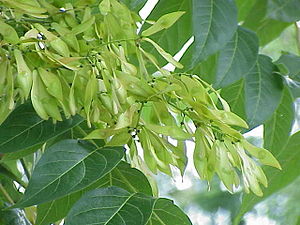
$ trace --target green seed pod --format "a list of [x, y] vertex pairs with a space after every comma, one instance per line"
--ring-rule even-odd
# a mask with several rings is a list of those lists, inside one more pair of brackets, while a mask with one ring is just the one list
[[15, 60], [16, 58], [17, 68], [18, 74], [16, 78], [17, 78], [18, 85], [20, 86], [21, 92], [21, 97], [23, 100], [28, 98], [32, 85], [32, 73], [25, 61], [20, 50], [16, 49], [14, 51]]

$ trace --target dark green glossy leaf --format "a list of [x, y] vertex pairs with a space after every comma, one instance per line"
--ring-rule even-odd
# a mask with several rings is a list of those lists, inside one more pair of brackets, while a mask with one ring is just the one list
[[268, 3], [268, 17], [272, 18], [273, 19], [282, 21], [287, 22], [295, 22], [299, 20], [300, 18], [300, 9], [299, 4], [300, 6], [300, 1], [298, 0], [269, 0]]
[[74, 193], [55, 200], [49, 202], [43, 203], [38, 205], [37, 210], [37, 214], [36, 225], [48, 225], [57, 221], [64, 218], [72, 207], [80, 198], [84, 193], [84, 191], [81, 191]]
[[184, 69], [187, 70], [191, 69], [197, 65], [200, 62], [204, 60], [209, 56], [215, 53], [219, 50], [224, 47], [227, 42], [232, 38], [237, 28], [237, 10], [235, 5], [232, 0], [194, 0], [193, 3], [192, 13], [193, 34], [195, 38], [194, 42], [183, 56], [182, 63], [185, 67]]
[[255, 196], [254, 194], [246, 194], [243, 196], [242, 205], [238, 214], [235, 220], [235, 225], [238, 225], [240, 220], [244, 214], [251, 210], [255, 205], [265, 199], [269, 196], [285, 187], [299, 177], [300, 165], [299, 163], [300, 159], [300, 131], [291, 136], [285, 148], [281, 149], [275, 156], [279, 161], [282, 167], [282, 171], [274, 169], [269, 167], [264, 169], [265, 173], [268, 178], [269, 183], [268, 187], [264, 189], [264, 196], [262, 197]]
[[142, 8], [147, 1], [148, 0], [121, 0], [121, 2], [122, 2], [130, 9], [137, 12]]
[[94, 188], [106, 187], [111, 186], [117, 186], [122, 188], [126, 190], [131, 193], [139, 192], [148, 195], [152, 196], [152, 190], [150, 185], [147, 179], [143, 173], [136, 169], [130, 167], [130, 165], [122, 161], [118, 165], [117, 167], [104, 177], [91, 186], [81, 191], [56, 200], [50, 202], [44, 203], [38, 206], [38, 214], [37, 218], [36, 225], [46, 225], [52, 222], [58, 221], [66, 216], [70, 209], [73, 205], [85, 192], [90, 190]]
[[147, 224], [148, 225], [193, 225], [187, 216], [178, 206], [174, 205], [172, 201], [168, 199], [163, 199], [161, 198], [156, 200], [152, 213], [151, 217]]
[[10, 170], [9, 166], [8, 166], [3, 163], [1, 163], [0, 166], [0, 175], [3, 176], [4, 176], [12, 180], [13, 181], [15, 181], [22, 185], [24, 185], [24, 181], [16, 175]]
[[250, 12], [244, 21], [243, 26], [252, 30], [255, 31], [260, 41], [260, 45], [263, 46], [265, 45], [276, 38], [281, 34], [284, 29], [290, 25], [290, 23], [274, 20], [266, 17], [267, 11], [267, 0], [258, 0], [260, 1], [256, 1], [255, 5], [251, 8]]
[[36, 113], [33, 108], [31, 104], [24, 104], [16, 108], [5, 121], [0, 127], [0, 152], [4, 153], [13, 152], [24, 150], [41, 144], [47, 141], [52, 138], [57, 136], [67, 131], [78, 124], [84, 120], [79, 116], [75, 116], [71, 118], [55, 124], [51, 120], [46, 121], [40, 118]]
[[150, 217], [154, 201], [154, 199], [143, 194], [139, 193], [130, 193], [124, 190], [117, 187], [110, 187], [106, 188], [96, 189], [85, 194], [74, 206], [71, 210], [66, 219], [65, 225], [92, 224], [97, 225], [105, 224], [110, 225], [118, 225], [122, 224], [127, 225], [142, 225], [146, 224], [149, 217]]
[[288, 141], [289, 136], [291, 131], [294, 119], [294, 109], [293, 98], [288, 88], [285, 88], [279, 105], [272, 116], [264, 125], [264, 147], [269, 150], [274, 154], [278, 154], [285, 146]]
[[239, 27], [232, 40], [227, 43], [225, 47], [221, 50], [219, 55], [217, 68], [216, 79], [214, 83], [215, 87], [218, 88], [225, 87], [246, 76], [254, 65], [257, 59], [258, 53], [258, 39], [255, 33], [246, 29]]
[[24, 207], [50, 201], [72, 193], [76, 192], [85, 188], [92, 184], [115, 168], [122, 158], [123, 156], [123, 148], [91, 148], [79, 143], [75, 140], [65, 140], [60, 142], [59, 142], [47, 149], [38, 162], [34, 170], [28, 186], [22, 199], [15, 207]]
[[280, 101], [283, 89], [282, 80], [279, 75], [274, 73], [275, 67], [270, 58], [264, 55], [260, 55], [255, 65], [251, 71], [246, 77], [245, 82], [245, 106], [247, 119], [250, 129], [262, 123], [269, 118], [277, 107]]

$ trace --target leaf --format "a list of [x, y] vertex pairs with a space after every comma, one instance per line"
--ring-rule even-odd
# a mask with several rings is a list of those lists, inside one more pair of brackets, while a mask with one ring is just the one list
[[121, 2], [122, 2], [130, 9], [137, 12], [142, 8], [147, 1], [148, 0], [121, 0]]
[[73, 205], [86, 191], [90, 190], [95, 187], [100, 188], [100, 187], [117, 186], [122, 188], [126, 190], [131, 193], [139, 192], [152, 196], [152, 190], [150, 185], [146, 177], [143, 173], [136, 169], [130, 167], [130, 165], [122, 161], [121, 161], [116, 168], [112, 170], [109, 174], [102, 178], [90, 187], [87, 188], [79, 192], [74, 193], [56, 200], [44, 203], [38, 206], [38, 214], [37, 218], [36, 225], [47, 225], [50, 223], [60, 220], [66, 216]]
[[256, 64], [251, 71], [246, 77], [245, 82], [245, 105], [247, 120], [250, 128], [252, 128], [260, 124], [261, 124], [271, 116], [278, 105], [282, 94], [283, 87], [281, 77], [277, 74], [273, 73], [275, 68], [270, 58], [264, 55], [260, 55], [258, 59]]
[[268, 187], [264, 191], [264, 197], [258, 197], [253, 194], [245, 194], [243, 197], [242, 204], [239, 212], [234, 221], [234, 225], [238, 225], [243, 215], [249, 211], [258, 203], [285, 187], [299, 177], [300, 166], [299, 162], [300, 158], [300, 132], [297, 132], [289, 138], [288, 143], [285, 148], [281, 149], [282, 150], [278, 152], [274, 156], [279, 160], [282, 167], [282, 171], [273, 169], [268, 167], [264, 169], [266, 176], [268, 177], [269, 183]]
[[146, 30], [145, 29], [142, 33], [143, 36], [149, 36], [154, 34], [162, 30], [170, 28], [176, 21], [180, 19], [180, 17], [186, 12], [179, 11], [178, 12], [174, 12], [166, 14], [159, 18], [151, 27]]
[[265, 122], [264, 127], [264, 147], [269, 150], [274, 154], [278, 154], [285, 146], [288, 141], [289, 136], [291, 131], [294, 119], [294, 111], [293, 98], [291, 94], [287, 88], [285, 88], [279, 105], [272, 116], [269, 120]]
[[283, 75], [287, 75], [290, 78], [294, 80], [300, 81], [300, 66], [299, 68], [300, 61], [300, 57], [291, 53], [285, 53], [280, 56], [280, 57], [275, 63], [278, 67]]
[[267, 0], [259, 0], [261, 1], [257, 1], [251, 9], [250, 12], [244, 21], [243, 26], [252, 30], [255, 31], [260, 41], [260, 46], [264, 46], [265, 45], [279, 36], [285, 28], [289, 26], [292, 23], [288, 23], [271, 19], [267, 18], [266, 16], [268, 7], [267, 4]]
[[133, 11], [138, 12], [141, 10], [147, 1], [148, 0], [120, 0], [120, 2], [121, 2], [127, 6], [127, 8], [128, 8]]
[[172, 200], [167, 199], [159, 198], [161, 199], [156, 200], [150, 220], [148, 221], [147, 225], [192, 225], [191, 221], [189, 219], [186, 214], [183, 213], [183, 212], [180, 208], [173, 204]]
[[138, 193], [131, 194], [120, 188], [112, 186], [114, 187], [96, 189], [85, 194], [74, 206], [71, 210], [66, 219], [65, 225], [90, 224], [98, 224], [117, 225], [121, 224], [132, 225], [191, 225], [189, 218], [176, 206], [175, 206], [171, 200], [159, 198], [157, 199]]
[[5, 153], [12, 152], [16, 152], [22, 150], [28, 149], [41, 144], [47, 141], [52, 138], [57, 136], [67, 131], [82, 122], [84, 120], [79, 116], [75, 116], [71, 118], [55, 124], [51, 121], [46, 121], [40, 118], [36, 113], [31, 104], [27, 103], [19, 106], [15, 109], [0, 127], [0, 152]]
[[235, 0], [238, 10], [238, 21], [243, 21], [246, 17], [252, 8], [256, 1], [257, 0]]
[[255, 33], [251, 31], [241, 27], [239, 27], [236, 32], [232, 40], [228, 42], [224, 48], [220, 52], [218, 60], [217, 68], [216, 79], [214, 84], [216, 88], [219, 88], [227, 86], [246, 76], [254, 65], [257, 59], [258, 53], [258, 39]]
[[244, 96], [245, 98], [244, 87], [244, 83], [245, 83], [244, 79], [241, 80], [231, 85], [221, 89], [221, 95], [228, 103], [230, 105], [231, 111], [235, 113], [243, 119], [246, 120], [245, 103]]
[[295, 22], [299, 20], [300, 18], [300, 9], [299, 4], [300, 4], [299, 0], [269, 0], [268, 3], [268, 14], [267, 12], [268, 17], [273, 19], [282, 21], [287, 22]]
[[182, 63], [185, 67], [185, 71], [191, 69], [197, 65], [197, 64], [224, 47], [227, 42], [231, 39], [235, 32], [237, 28], [237, 10], [235, 5], [233, 1], [229, 0], [193, 0], [193, 13], [192, 17], [193, 29], [193, 34], [195, 39], [193, 43], [185, 53], [182, 59]]
[[96, 189], [85, 194], [74, 206], [66, 218], [65, 225], [91, 224], [98, 225], [104, 224], [111, 225], [115, 224], [116, 225], [122, 224], [135, 225], [141, 225], [146, 224], [149, 217], [150, 217], [154, 201], [154, 199], [140, 193], [130, 193], [122, 189], [115, 187], [110, 187], [108, 188]]
[[55, 144], [46, 150], [47, 151], [43, 154], [35, 167], [27, 188], [21, 201], [17, 203], [14, 207], [25, 207], [38, 204], [56, 199], [66, 195], [83, 189], [89, 186], [108, 173], [119, 163], [123, 156], [123, 152], [122, 148], [109, 148], [105, 147], [101, 148], [91, 148], [86, 145], [79, 143], [75, 140], [65, 140]]

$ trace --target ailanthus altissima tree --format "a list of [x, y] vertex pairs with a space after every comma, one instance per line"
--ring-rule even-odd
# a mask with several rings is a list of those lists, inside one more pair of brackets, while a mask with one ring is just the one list
[[[193, 162], [200, 178], [209, 182], [217, 175], [231, 194], [241, 185], [247, 194], [251, 192], [258, 196], [263, 196], [261, 185], [268, 187], [268, 178], [262, 169], [263, 165], [283, 169], [270, 151], [252, 144], [243, 137], [242, 133], [266, 121], [277, 107], [281, 98], [290, 96], [288, 89], [283, 96], [283, 79], [279, 69], [290, 69], [283, 56], [277, 67], [268, 56], [258, 55], [258, 37], [253, 31], [238, 25], [237, 8], [233, 1], [200, 0], [196, 1], [160, 1], [147, 21], [142, 21], [137, 12], [146, 1], [88, 0], [59, 1], [35, 0], [1, 0], [0, 39], [0, 124], [1, 182], [0, 186], [4, 223], [13, 215], [27, 224], [45, 225], [65, 219], [65, 225], [106, 224], [117, 225], [126, 224], [130, 225], [191, 224], [187, 216], [168, 199], [160, 198], [153, 175], [162, 172], [172, 177], [172, 167], [178, 168], [183, 177], [188, 160], [185, 152], [187, 139], [195, 143]], [[172, 57], [192, 35], [195, 39], [179, 63]], [[271, 151], [275, 141], [280, 135], [266, 124], [266, 142]], [[174, 71], [163, 69], [166, 62], [176, 67]], [[244, 14], [251, 13], [244, 9], [240, 15], [247, 24]], [[275, 1], [270, 1], [270, 8], [277, 7]], [[21, 187], [25, 190], [24, 195], [16, 189]], [[273, 13], [271, 21], [280, 14]], [[138, 25], [142, 23], [142, 28], [138, 33]], [[240, 94], [234, 92], [239, 87]]]

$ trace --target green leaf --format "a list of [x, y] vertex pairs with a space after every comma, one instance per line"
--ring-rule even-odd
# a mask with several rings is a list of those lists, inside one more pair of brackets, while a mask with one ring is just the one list
[[291, 131], [294, 119], [294, 111], [293, 98], [287, 87], [285, 88], [279, 105], [270, 119], [265, 122], [264, 127], [264, 147], [269, 150], [274, 154], [278, 154], [285, 146], [288, 141], [289, 136]]
[[290, 53], [285, 53], [280, 56], [280, 57], [275, 63], [278, 67], [283, 75], [287, 75], [290, 78], [294, 80], [300, 81], [300, 66], [299, 68], [300, 61], [300, 57], [294, 54]]
[[245, 120], [246, 120], [245, 103], [245, 98], [244, 100], [245, 95], [244, 84], [245, 83], [244, 79], [241, 80], [231, 85], [221, 89], [221, 95], [228, 103], [230, 105], [231, 111], [235, 113], [239, 116]]
[[83, 189], [89, 186], [108, 173], [119, 163], [123, 156], [123, 148], [109, 148], [105, 147], [101, 148], [91, 148], [75, 140], [65, 140], [55, 144], [48, 149], [46, 151], [36, 165], [23, 198], [15, 207], [24, 207], [38, 204], [56, 199]]
[[213, 84], [215, 80], [215, 76], [217, 68], [217, 64], [219, 55], [219, 53], [217, 53], [215, 54], [210, 56], [205, 60], [201, 62], [191, 70], [188, 72], [190, 73], [198, 75], [200, 78], [204, 80], [210, 84]]
[[149, 217], [150, 217], [154, 201], [154, 199], [140, 193], [130, 193], [124, 190], [117, 187], [110, 187], [108, 188], [96, 189], [85, 194], [74, 206], [66, 218], [65, 225], [91, 224], [98, 225], [104, 224], [111, 225], [118, 225], [122, 224], [135, 225], [142, 225], [146, 224]]
[[178, 207], [174, 205], [172, 201], [168, 199], [162, 199], [162, 198], [156, 200], [150, 220], [148, 221], [147, 225], [192, 225], [191, 221], [189, 219], [186, 214], [184, 214], [182, 210]]
[[238, 21], [242, 21], [246, 18], [248, 14], [251, 10], [256, 1], [257, 0], [235, 0], [238, 10]]
[[142, 8], [147, 1], [148, 0], [121, 0], [121, 2], [122, 2], [130, 9], [137, 12]]
[[193, 34], [195, 39], [193, 43], [185, 53], [182, 60], [182, 64], [185, 66], [185, 70], [193, 69], [197, 64], [224, 47], [227, 42], [232, 38], [237, 28], [237, 10], [235, 5], [233, 1], [229, 0], [193, 0], [193, 12], [192, 16], [193, 30]]
[[267, 4], [267, 0], [259, 0], [261, 1], [256, 1], [255, 5], [251, 8], [250, 12], [244, 21], [243, 26], [252, 30], [255, 31], [260, 41], [260, 45], [263, 46], [265, 45], [279, 36], [285, 28], [289, 26], [291, 23], [284, 22], [271, 19], [266, 17], [268, 7]]
[[70, 119], [66, 119], [62, 122], [58, 122], [55, 124], [51, 121], [46, 121], [40, 118], [36, 113], [31, 104], [27, 103], [19, 106], [15, 109], [0, 127], [0, 152], [5, 153], [11, 152], [15, 152], [23, 150], [37, 146], [47, 141], [52, 138], [57, 136], [67, 131], [82, 122], [83, 118], [79, 116], [75, 116]]
[[255, 33], [246, 29], [239, 27], [236, 33], [231, 41], [226, 44], [226, 45], [220, 52], [218, 60], [216, 78], [214, 85], [218, 88], [227, 86], [247, 75], [256, 62], [258, 54], [258, 39]]
[[171, 200], [159, 198], [157, 199], [145, 195], [140, 193], [130, 193], [122, 189], [112, 186], [114, 187], [96, 189], [85, 194], [74, 206], [71, 210], [66, 219], [66, 225], [89, 224], [98, 224], [117, 225], [121, 224], [136, 225], [191, 225], [189, 218], [176, 206], [175, 206]]
[[299, 20], [300, 18], [300, 6], [299, 8], [300, 3], [299, 0], [269, 0], [268, 3], [268, 17], [273, 19], [282, 21], [287, 22], [295, 22]]
[[131, 193], [139, 192], [148, 195], [152, 196], [152, 190], [150, 185], [146, 177], [143, 173], [136, 169], [130, 167], [130, 165], [122, 161], [121, 161], [116, 168], [111, 171], [111, 172], [91, 186], [79, 192], [74, 193], [56, 200], [48, 202], [38, 205], [37, 218], [36, 225], [48, 225], [48, 224], [59, 220], [65, 217], [68, 213], [70, 209], [77, 200], [86, 192], [94, 188], [106, 187], [111, 186], [117, 186], [122, 188], [126, 190]]
[[282, 80], [279, 75], [274, 73], [275, 67], [270, 58], [264, 55], [260, 55], [255, 65], [251, 71], [246, 77], [245, 82], [245, 106], [247, 119], [250, 129], [262, 123], [270, 117], [279, 104], [283, 89]]
[[254, 194], [245, 194], [243, 197], [242, 204], [239, 212], [235, 219], [234, 224], [238, 225], [243, 215], [249, 211], [258, 203], [285, 187], [299, 177], [300, 165], [299, 163], [300, 159], [300, 132], [297, 132], [289, 138], [288, 144], [276, 154], [274, 156], [279, 160], [282, 167], [282, 171], [273, 169], [268, 167], [264, 169], [266, 175], [269, 179], [269, 183], [268, 187], [264, 189], [264, 196], [262, 197], [255, 196]]

